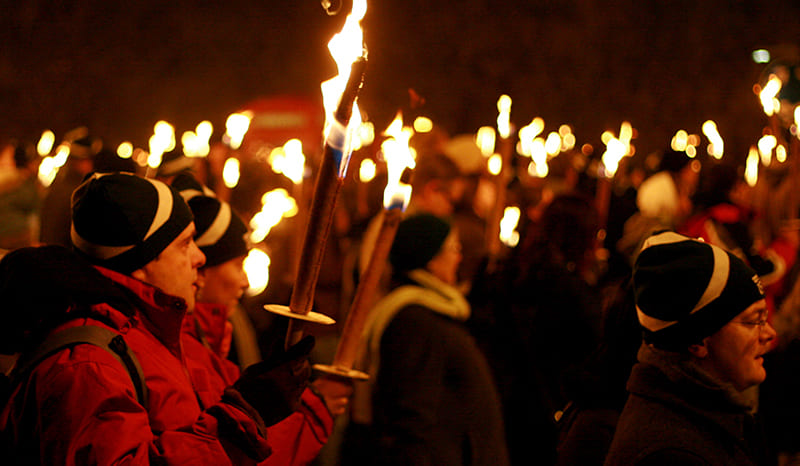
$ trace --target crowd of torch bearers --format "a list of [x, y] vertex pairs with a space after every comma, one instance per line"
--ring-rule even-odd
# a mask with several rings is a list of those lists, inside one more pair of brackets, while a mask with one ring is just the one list
[[[345, 180], [352, 150], [376, 143], [370, 127], [362, 118], [356, 102], [368, 62], [359, 23], [366, 11], [366, 0], [355, 1], [343, 28], [328, 44], [340, 74], [322, 84], [326, 115], [324, 147], [310, 204], [301, 224], [306, 226], [296, 265], [290, 269], [294, 284], [289, 306], [266, 305], [267, 310], [291, 319], [286, 339], [287, 346], [300, 340], [303, 330], [302, 321], [329, 324], [335, 322], [330, 317], [311, 309], [323, 254], [340, 188]], [[568, 125], [543, 137], [545, 124], [539, 116], [515, 133], [511, 117], [511, 98], [503, 94], [498, 101], [497, 127], [480, 127], [474, 141], [485, 158], [484, 177], [494, 186], [495, 206], [488, 215], [486, 238], [490, 269], [501, 259], [505, 248], [514, 246], [519, 239], [515, 229], [521, 217], [520, 207], [508, 204], [507, 190], [516, 170], [534, 178], [545, 178], [548, 174], [548, 161], [562, 152], [573, 150], [577, 142]], [[316, 367], [324, 372], [362, 379], [365, 375], [353, 370], [360, 336], [398, 225], [411, 195], [409, 179], [414, 165], [414, 155], [408, 144], [413, 130], [404, 126], [399, 114], [386, 131], [381, 152], [387, 164], [388, 181], [384, 195], [383, 220], [377, 242], [352, 302], [332, 365]], [[756, 187], [757, 202], [767, 205], [771, 185], [759, 175], [759, 166], [769, 168], [791, 161], [784, 171], [791, 180], [797, 180], [800, 169], [800, 105], [789, 110], [777, 97], [783, 81], [773, 74], [754, 87], [769, 121], [762, 138], [751, 148], [745, 162], [744, 178], [751, 187]], [[295, 216], [307, 206], [304, 182], [307, 178], [302, 143], [295, 138], [272, 150], [268, 160], [272, 169], [290, 179], [294, 187], [291, 194], [282, 188], [264, 194], [261, 210], [251, 220], [251, 243], [259, 244], [283, 218]], [[618, 137], [609, 130], [601, 136], [606, 148], [594, 170], [596, 181], [595, 199], [601, 228], [605, 227], [616, 173], [622, 158], [635, 154], [635, 131], [629, 122], [622, 122]], [[144, 176], [154, 177], [164, 154], [174, 149], [177, 143], [174, 128], [164, 120], [155, 124], [147, 152], [126, 141], [117, 147], [118, 157], [136, 159]], [[69, 142], [55, 146], [55, 134], [45, 130], [37, 146], [40, 155], [39, 180], [47, 187], [69, 154]], [[213, 129], [210, 122], [202, 121], [194, 130], [183, 133], [180, 142], [187, 157], [208, 157]], [[253, 294], [262, 291], [268, 284], [269, 256], [255, 247], [245, 263]], [[250, 111], [229, 115], [222, 141], [234, 153], [241, 146], [253, 116]], [[708, 119], [701, 128], [709, 143], [707, 151], [711, 159], [720, 160], [724, 153], [724, 144], [715, 122]], [[217, 187], [221, 198], [227, 198], [226, 190], [234, 189], [239, 179], [239, 160], [234, 156], [225, 159], [222, 175], [225, 187]], [[701, 137], [679, 130], [671, 141], [672, 148], [695, 158]], [[375, 161], [367, 156], [359, 169], [361, 180], [369, 180], [375, 173]], [[789, 198], [788, 212], [797, 212], [800, 196], [796, 191]], [[426, 119], [419, 124], [429, 130], [432, 123]], [[792, 113], [793, 121], [787, 121], [787, 113]]]

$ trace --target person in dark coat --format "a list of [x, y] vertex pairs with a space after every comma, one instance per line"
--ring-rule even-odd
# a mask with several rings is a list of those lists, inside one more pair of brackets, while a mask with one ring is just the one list
[[768, 351], [776, 333], [768, 322], [763, 289], [755, 272], [741, 260], [720, 248], [670, 232], [664, 232], [652, 236], [646, 240], [634, 267], [634, 284], [637, 312], [644, 340], [626, 387], [630, 394], [619, 420], [605, 465], [750, 465], [767, 464], [769, 459], [759, 425], [753, 414], [753, 404], [742, 392], [764, 381], [763, 355]]
[[[470, 307], [463, 295], [454, 287], [461, 255], [457, 233], [441, 218], [428, 214], [419, 214], [405, 219], [400, 225], [390, 253], [395, 287], [372, 310], [365, 332], [366, 344], [365, 367], [374, 381], [371, 392], [371, 417], [377, 455], [370, 464], [393, 465], [508, 465], [508, 457], [499, 400], [488, 365], [463, 323], [469, 317]], [[353, 412], [353, 420], [362, 421], [370, 416]]]

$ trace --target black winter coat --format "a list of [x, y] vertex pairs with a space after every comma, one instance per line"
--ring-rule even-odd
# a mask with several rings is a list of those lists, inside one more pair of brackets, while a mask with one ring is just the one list
[[746, 407], [733, 402], [722, 388], [713, 387], [687, 377], [680, 379], [670, 377], [657, 365], [639, 362], [634, 366], [627, 387], [630, 394], [622, 413], [605, 464], [609, 466], [622, 465], [757, 465], [768, 464], [764, 439], [760, 428]]

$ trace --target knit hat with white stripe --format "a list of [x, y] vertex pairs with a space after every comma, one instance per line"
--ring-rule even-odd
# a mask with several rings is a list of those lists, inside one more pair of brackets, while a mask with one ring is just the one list
[[756, 273], [740, 259], [721, 248], [671, 232], [663, 232], [652, 236], [646, 240], [635, 264], [633, 277], [638, 318], [644, 333], [645, 341], [665, 350], [680, 351], [713, 334], [752, 304], [764, 298], [763, 289]]
[[159, 181], [139, 177], [129, 173], [113, 173], [103, 174], [96, 173], [88, 177], [72, 194], [72, 221], [71, 238], [75, 249], [93, 263], [128, 275], [154, 260], [193, 220], [191, 211], [175, 189]]
[[237, 214], [233, 212], [229, 204], [216, 198], [214, 193], [195, 179], [189, 174], [180, 174], [173, 181], [172, 185], [177, 189], [187, 202], [195, 217], [195, 225], [197, 230], [195, 241], [206, 257], [205, 267], [218, 265], [235, 258], [248, 255], [248, 247], [245, 238], [247, 227]]

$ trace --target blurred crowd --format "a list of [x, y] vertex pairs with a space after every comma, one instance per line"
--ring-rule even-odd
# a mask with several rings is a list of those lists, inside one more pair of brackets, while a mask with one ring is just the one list
[[[500, 174], [491, 174], [472, 134], [452, 137], [435, 130], [410, 139], [417, 156], [412, 180], [413, 192], [404, 216], [415, 221], [401, 226], [376, 299], [375, 315], [387, 314], [385, 323], [373, 316], [365, 338], [376, 338], [392, 349], [374, 347], [361, 368], [366, 371], [380, 358], [382, 374], [365, 388], [356, 382], [354, 396], [315, 463], [325, 464], [415, 464], [415, 443], [384, 444], [388, 432], [398, 428], [396, 414], [414, 405], [419, 419], [403, 420], [442, 447], [447, 464], [486, 464], [480, 454], [511, 464], [602, 464], [627, 396], [626, 383], [642, 342], [630, 275], [643, 242], [654, 232], [671, 230], [726, 249], [757, 271], [764, 285], [770, 320], [778, 335], [765, 361], [768, 377], [753, 393], [773, 457], [785, 462], [800, 452], [800, 401], [795, 395], [800, 386], [796, 368], [800, 362], [800, 204], [797, 154], [763, 171], [754, 186], [745, 181], [743, 164], [672, 150], [624, 157], [612, 178], [601, 175], [599, 154], [589, 149], [563, 151], [548, 161], [549, 172], [544, 178], [528, 172], [529, 160], [512, 153]], [[0, 248], [5, 253], [30, 245], [71, 246], [71, 195], [89, 173], [125, 171], [170, 182], [187, 171], [225, 202], [247, 224], [262, 208], [262, 194], [284, 187], [298, 202], [299, 214], [276, 225], [264, 240], [250, 246], [270, 255], [269, 282], [265, 289], [236, 300], [229, 318], [234, 331], [227, 357], [243, 368], [261, 359], [286, 333], [285, 323], [263, 309], [265, 304], [289, 304], [318, 157], [310, 156], [305, 181], [299, 186], [271, 171], [263, 155], [217, 145], [206, 158], [188, 158], [179, 152], [166, 154], [160, 168], [149, 173], [130, 159], [121, 159], [95, 136], [85, 132], [69, 141], [70, 155], [49, 186], [38, 177], [41, 158], [30, 144], [7, 140], [0, 151]], [[339, 196], [315, 294], [313, 309], [336, 319], [336, 326], [307, 326], [317, 343], [311, 354], [311, 362], [330, 363], [361, 276], [372, 253], [381, 215], [385, 174], [378, 149], [371, 146], [356, 151]], [[483, 447], [472, 451], [474, 463], [446, 456], [461, 447], [458, 440], [425, 425], [424, 417], [432, 414], [477, 435]], [[395, 314], [402, 287], [418, 287], [413, 303], [448, 316], [448, 325], [414, 313]], [[491, 224], [506, 205], [520, 209], [513, 238], [501, 241]], [[227, 157], [239, 158], [241, 177], [234, 188], [224, 184], [222, 168]], [[444, 309], [420, 296], [431, 292], [463, 296], [464, 303]], [[358, 180], [358, 164], [367, 157], [378, 161], [378, 175], [370, 181]], [[441, 368], [434, 362], [452, 353], [460, 354], [463, 368]], [[451, 388], [423, 375], [448, 370]], [[429, 265], [446, 249], [453, 255], [435, 267]], [[425, 267], [436, 280], [409, 273]], [[453, 393], [437, 396], [438, 406], [427, 405], [437, 390]], [[452, 345], [428, 345], [438, 338]]]

